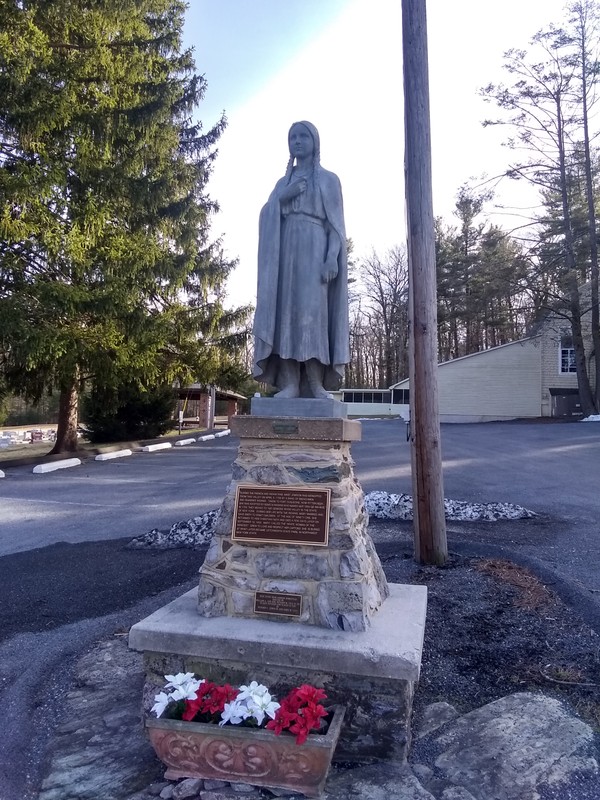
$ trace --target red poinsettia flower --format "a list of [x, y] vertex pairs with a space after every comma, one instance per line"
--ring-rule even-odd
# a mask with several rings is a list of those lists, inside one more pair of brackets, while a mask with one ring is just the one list
[[185, 700], [185, 709], [182, 714], [182, 719], [188, 721], [193, 720], [197, 717], [219, 715], [223, 712], [225, 703], [230, 702], [236, 697], [239, 691], [228, 684], [220, 686], [212, 682], [206, 681], [198, 688], [196, 700]]
[[321, 700], [326, 699], [327, 696], [323, 689], [318, 688], [305, 684], [299, 687], [294, 691], [299, 700], [306, 703], [317, 703]]
[[304, 685], [293, 690], [283, 699], [274, 719], [267, 724], [267, 728], [272, 730], [279, 735], [283, 730], [287, 730], [296, 735], [296, 744], [303, 744], [311, 730], [319, 729], [321, 718], [327, 715], [327, 710], [317, 702], [326, 698], [325, 692], [321, 689], [308, 685]]

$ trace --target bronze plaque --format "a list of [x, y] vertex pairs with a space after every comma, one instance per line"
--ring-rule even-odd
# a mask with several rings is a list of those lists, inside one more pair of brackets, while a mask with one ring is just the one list
[[328, 542], [329, 522], [330, 488], [309, 488], [286, 486], [277, 487], [271, 486], [237, 485], [232, 535], [232, 540], [262, 543], [271, 543], [326, 546]]
[[297, 594], [274, 592], [265, 592], [257, 591], [255, 593], [254, 612], [297, 617], [301, 615], [302, 607], [302, 595]]

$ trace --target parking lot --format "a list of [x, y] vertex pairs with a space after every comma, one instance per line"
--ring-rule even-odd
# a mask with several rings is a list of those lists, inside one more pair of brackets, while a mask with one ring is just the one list
[[[480, 502], [514, 502], [535, 511], [540, 517], [530, 523], [449, 524], [449, 540], [495, 541], [537, 558], [595, 592], [600, 592], [600, 557], [597, 550], [600, 533], [600, 423], [515, 422], [441, 426], [445, 497]], [[31, 466], [11, 468], [0, 482], [0, 555], [37, 548], [60, 541], [77, 542], [132, 538], [156, 527], [160, 529], [218, 507], [225, 493], [238, 443], [233, 436], [183, 447], [104, 462], [86, 461], [82, 466], [43, 475], [32, 475]], [[411, 494], [410, 456], [405, 425], [399, 420], [363, 421], [363, 440], [352, 447], [356, 470], [365, 492], [379, 490]]]

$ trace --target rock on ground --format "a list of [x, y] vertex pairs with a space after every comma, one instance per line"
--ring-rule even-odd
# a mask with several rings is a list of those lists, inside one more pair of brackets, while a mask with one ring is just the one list
[[439, 752], [434, 763], [437, 773], [454, 785], [464, 787], [477, 800], [539, 800], [545, 788], [569, 787], [575, 778], [593, 777], [599, 773], [594, 751], [594, 737], [591, 727], [575, 716], [558, 700], [540, 694], [518, 693], [500, 699], [449, 722], [440, 735], [432, 734], [434, 748]]
[[[446, 520], [454, 521], [489, 521], [530, 518], [535, 517], [535, 513], [521, 506], [510, 503], [477, 503], [447, 499], [444, 500]], [[404, 494], [391, 494], [386, 492], [374, 491], [365, 496], [365, 506], [369, 516], [380, 519], [413, 520], [412, 496]]]

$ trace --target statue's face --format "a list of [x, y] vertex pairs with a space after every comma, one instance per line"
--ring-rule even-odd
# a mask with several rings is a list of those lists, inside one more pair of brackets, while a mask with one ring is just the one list
[[289, 134], [289, 145], [290, 153], [293, 157], [304, 158], [311, 156], [314, 152], [314, 142], [312, 136], [309, 131], [304, 125], [299, 124], [292, 127]]

